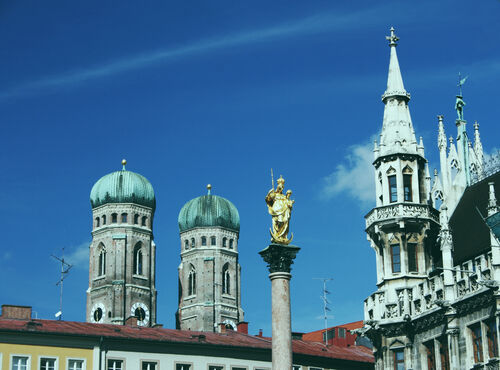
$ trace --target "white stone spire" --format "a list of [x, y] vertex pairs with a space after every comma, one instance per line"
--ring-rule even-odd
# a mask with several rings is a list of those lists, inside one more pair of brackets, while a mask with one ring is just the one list
[[405, 90], [397, 56], [396, 50], [397, 42], [400, 39], [395, 35], [393, 26], [391, 29], [391, 35], [385, 37], [389, 41], [390, 51], [390, 58], [389, 69], [386, 93], [385, 91], [384, 96], [400, 95], [405, 96], [409, 98], [409, 94]]
[[385, 105], [382, 131], [381, 135], [379, 156], [381, 156], [398, 153], [420, 154], [409, 111], [408, 102], [410, 99], [410, 94], [405, 90], [396, 51], [396, 43], [399, 39], [394, 32], [394, 28], [391, 28], [391, 35], [386, 37], [389, 42], [390, 50], [390, 59], [386, 91], [382, 96], [382, 100]]
[[479, 125], [477, 121], [474, 124], [475, 135], [474, 136], [475, 139], [474, 144], [474, 151], [478, 160], [482, 162], [483, 160], [484, 154], [479, 132]]

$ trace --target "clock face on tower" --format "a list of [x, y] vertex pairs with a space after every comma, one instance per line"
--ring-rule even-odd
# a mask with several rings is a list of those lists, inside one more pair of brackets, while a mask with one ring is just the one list
[[140, 326], [144, 326], [148, 325], [150, 318], [150, 313], [148, 308], [144, 303], [138, 302], [131, 306], [131, 315], [137, 317], [137, 324]]
[[103, 321], [105, 311], [105, 307], [103, 303], [95, 303], [91, 310], [90, 317], [90, 321], [94, 323], [102, 323]]

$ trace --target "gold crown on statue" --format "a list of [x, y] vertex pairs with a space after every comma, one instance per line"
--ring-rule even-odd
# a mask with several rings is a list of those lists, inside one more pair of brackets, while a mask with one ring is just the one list
[[284, 178], [283, 178], [281, 174], [280, 177], [277, 181], [277, 183], [283, 185], [285, 182]]

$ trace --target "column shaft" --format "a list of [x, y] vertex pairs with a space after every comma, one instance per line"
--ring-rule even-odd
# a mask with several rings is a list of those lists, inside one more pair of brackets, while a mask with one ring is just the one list
[[273, 370], [292, 369], [292, 349], [291, 326], [290, 288], [290, 282], [291, 274], [284, 272], [276, 272], [269, 275], [272, 287], [272, 358]]

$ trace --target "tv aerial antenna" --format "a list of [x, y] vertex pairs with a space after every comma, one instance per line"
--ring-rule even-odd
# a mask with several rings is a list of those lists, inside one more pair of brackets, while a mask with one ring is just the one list
[[55, 316], [58, 320], [62, 320], [62, 316], [63, 296], [63, 281], [64, 281], [73, 265], [70, 264], [65, 261], [64, 256], [64, 246], [62, 249], [62, 256], [60, 257], [54, 256], [56, 255], [51, 255], [52, 257], [61, 263], [61, 273], [59, 281], [54, 285], [59, 286], [60, 286], [60, 303], [59, 310], [55, 315]]
[[323, 310], [324, 328], [325, 328], [324, 335], [325, 347], [328, 343], [328, 335], [327, 331], [328, 327], [328, 314], [331, 310], [328, 306], [330, 302], [327, 297], [331, 293], [327, 290], [326, 283], [334, 279], [332, 278], [314, 278], [312, 279], [318, 280], [322, 280], [323, 282], [323, 287], [322, 294], [320, 297], [323, 303]]

